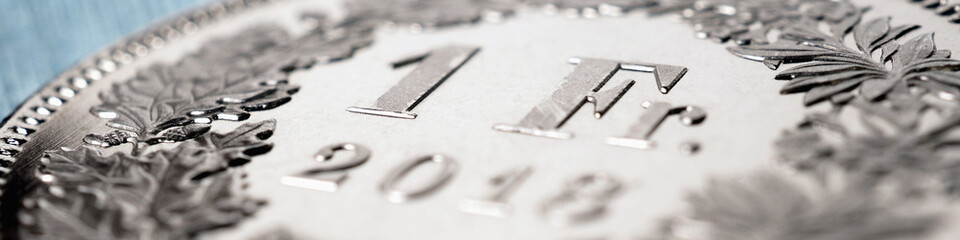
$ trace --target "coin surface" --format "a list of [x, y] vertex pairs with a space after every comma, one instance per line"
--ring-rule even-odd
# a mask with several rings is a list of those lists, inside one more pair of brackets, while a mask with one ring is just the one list
[[953, 229], [959, 187], [960, 61], [951, 58], [951, 50], [960, 48], [954, 1], [787, 0], [389, 0], [301, 1], [227, 0], [181, 14], [98, 52], [52, 81], [5, 120], [0, 133], [3, 186], [0, 219], [4, 239], [764, 239], [955, 239], [960, 233]]

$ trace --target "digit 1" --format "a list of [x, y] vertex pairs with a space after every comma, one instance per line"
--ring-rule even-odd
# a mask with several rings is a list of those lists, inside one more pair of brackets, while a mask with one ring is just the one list
[[[441, 188], [455, 175], [458, 165], [452, 158], [440, 155], [430, 155], [417, 158], [402, 164], [390, 172], [385, 179], [381, 182], [379, 190], [390, 202], [401, 203], [421, 198], [430, 194]], [[441, 169], [437, 174], [432, 176], [426, 184], [412, 188], [416, 190], [402, 190], [397, 187], [403, 179], [411, 172], [418, 167], [428, 163], [439, 164]]]
[[458, 46], [450, 46], [434, 50], [428, 53], [404, 59], [393, 63], [394, 69], [414, 63], [421, 62], [419, 66], [380, 97], [372, 107], [348, 107], [347, 112], [408, 119], [415, 119], [418, 114], [410, 112], [433, 91], [437, 88], [458, 69], [470, 59], [479, 49], [478, 47]]
[[498, 175], [491, 179], [490, 183], [493, 187], [493, 192], [484, 198], [474, 199], [464, 199], [460, 201], [459, 208], [462, 211], [468, 213], [503, 218], [509, 216], [512, 212], [512, 207], [506, 201], [509, 196], [519, 188], [519, 187], [534, 170], [530, 166], [512, 170]]
[[[281, 182], [286, 185], [321, 191], [332, 192], [338, 191], [340, 185], [347, 177], [347, 170], [364, 164], [370, 157], [371, 153], [369, 149], [359, 144], [347, 143], [341, 143], [323, 147], [317, 154], [315, 159], [321, 163], [321, 166], [303, 172], [294, 176], [285, 176], [281, 178]], [[354, 153], [352, 157], [345, 161], [341, 162], [331, 162], [336, 152], [347, 151]]]
[[606, 140], [607, 144], [617, 146], [644, 149], [649, 149], [654, 148], [656, 144], [651, 138], [652, 134], [663, 122], [668, 117], [672, 115], [678, 115], [682, 124], [689, 126], [701, 123], [707, 116], [706, 112], [700, 108], [695, 106], [674, 106], [668, 103], [660, 102], [651, 102], [647, 101], [642, 105], [646, 110], [632, 127], [627, 135], [620, 137], [611, 137]]

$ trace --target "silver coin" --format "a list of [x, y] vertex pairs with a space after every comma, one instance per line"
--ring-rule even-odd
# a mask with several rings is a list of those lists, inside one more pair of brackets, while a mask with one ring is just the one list
[[4, 182], [0, 231], [9, 239], [781, 239], [954, 239], [960, 232], [952, 227], [960, 191], [957, 127], [960, 122], [960, 61], [951, 58], [951, 50], [959, 48], [955, 1], [786, 0], [388, 0], [306, 1], [228, 0], [185, 13], [104, 49], [52, 81], [3, 122], [0, 149]]

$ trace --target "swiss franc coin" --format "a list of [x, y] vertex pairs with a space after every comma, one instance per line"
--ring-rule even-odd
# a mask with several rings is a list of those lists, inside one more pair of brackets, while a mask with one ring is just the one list
[[55, 78], [5, 119], [0, 130], [0, 172], [2, 188], [0, 227], [4, 239], [637, 239], [650, 240], [829, 239], [959, 239], [960, 189], [960, 62], [950, 56], [960, 45], [960, 0], [384, 0], [306, 1], [228, 0], [189, 10], [103, 48]]

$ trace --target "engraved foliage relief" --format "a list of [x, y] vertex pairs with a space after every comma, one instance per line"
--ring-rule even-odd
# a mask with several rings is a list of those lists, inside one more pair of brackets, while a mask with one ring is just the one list
[[[117, 130], [109, 133], [87, 135], [83, 140], [89, 145], [77, 150], [57, 150], [46, 154], [36, 175], [43, 185], [25, 198], [23, 210], [19, 212], [22, 236], [95, 239], [188, 238], [206, 230], [233, 225], [256, 211], [265, 202], [245, 195], [246, 184], [241, 166], [271, 149], [273, 144], [265, 141], [274, 131], [276, 122], [272, 120], [244, 124], [227, 133], [210, 133], [211, 123], [216, 120], [245, 121], [251, 112], [267, 110], [283, 105], [297, 92], [298, 87], [287, 82], [287, 75], [296, 70], [349, 57], [357, 49], [370, 43], [369, 24], [363, 22], [332, 27], [324, 25], [301, 36], [293, 37], [280, 28], [269, 26], [253, 27], [236, 36], [210, 41], [194, 54], [186, 56], [176, 64], [157, 64], [139, 71], [136, 77], [117, 84], [100, 94], [102, 104], [91, 109], [90, 113], [109, 120], [108, 126]], [[126, 143], [134, 145], [130, 153], [101, 154], [95, 147], [110, 147]], [[179, 142], [173, 149], [150, 148], [153, 144]]]
[[49, 152], [43, 160], [45, 166], [39, 178], [50, 186], [36, 191], [25, 199], [25, 209], [20, 212], [22, 223], [27, 226], [21, 229], [22, 236], [64, 239], [182, 239], [206, 230], [235, 224], [245, 217], [254, 213], [264, 202], [244, 194], [244, 173], [240, 167], [254, 156], [268, 152], [273, 145], [264, 140], [272, 136], [276, 121], [268, 120], [262, 122], [245, 124], [228, 133], [208, 133], [168, 150], [162, 150], [138, 156], [125, 153], [106, 155], [91, 147], [70, 151], [61, 150]]
[[[928, 234], [941, 224], [945, 214], [926, 210], [923, 206], [936, 206], [957, 195], [956, 157], [949, 154], [956, 142], [960, 89], [960, 61], [951, 59], [949, 50], [936, 49], [934, 33], [916, 33], [918, 25], [893, 25], [889, 18], [862, 19], [866, 8], [843, 1], [813, 0], [659, 0], [587, 1], [540, 0], [530, 2], [575, 10], [584, 17], [595, 11], [602, 15], [645, 9], [652, 13], [678, 13], [692, 25], [698, 36], [728, 43], [730, 53], [748, 60], [757, 61], [776, 71], [784, 64], [798, 64], [779, 72], [775, 79], [785, 81], [782, 94], [803, 93], [805, 105], [830, 104], [831, 111], [811, 114], [776, 143], [782, 162], [801, 174], [793, 175], [766, 169], [738, 181], [720, 179], [689, 195], [689, 213], [666, 220], [657, 238], [668, 239], [881, 239], [887, 236], [911, 238]], [[113, 238], [177, 238], [191, 236], [208, 229], [232, 225], [256, 211], [263, 201], [244, 195], [242, 165], [270, 149], [269, 138], [277, 122], [247, 123], [227, 133], [209, 133], [211, 123], [216, 120], [244, 121], [254, 112], [278, 108], [295, 96], [298, 86], [288, 83], [287, 76], [295, 70], [350, 57], [356, 49], [372, 43], [371, 29], [382, 21], [436, 27], [475, 22], [482, 18], [509, 15], [520, 3], [515, 1], [367, 0], [350, 2], [348, 18], [331, 25], [322, 19], [320, 27], [302, 36], [290, 36], [284, 31], [260, 26], [239, 35], [208, 43], [176, 64], [160, 64], [138, 71], [138, 75], [99, 94], [102, 104], [91, 109], [89, 113], [108, 120], [113, 132], [89, 134], [83, 141], [93, 146], [103, 148], [132, 143], [133, 152], [102, 155], [95, 147], [48, 152], [38, 177], [45, 185], [27, 197], [20, 215], [24, 236], [53, 233], [92, 239]], [[180, 141], [174, 149], [156, 150], [151, 145]], [[833, 222], [828, 219], [850, 219], [846, 222]], [[61, 232], [43, 230], [53, 228], [67, 229]], [[919, 121], [929, 115], [936, 121]]]
[[[740, 180], [717, 180], [702, 191], [690, 194], [690, 216], [665, 221], [662, 239], [912, 239], [928, 236], [944, 223], [945, 213], [931, 211], [956, 196], [956, 161], [954, 132], [958, 123], [957, 82], [960, 61], [950, 59], [950, 51], [935, 48], [934, 33], [907, 34], [919, 29], [918, 25], [892, 25], [889, 18], [861, 19], [866, 9], [844, 2], [832, 2], [832, 7], [818, 10], [816, 3], [789, 23], [777, 23], [776, 40], [758, 41], [727, 48], [731, 53], [746, 59], [760, 62], [775, 70], [783, 64], [796, 64], [776, 75], [776, 79], [785, 81], [781, 94], [803, 93], [804, 105], [829, 104], [832, 109], [822, 113], [812, 113], [793, 130], [787, 131], [777, 143], [780, 161], [800, 174], [796, 176], [773, 170], [764, 170]], [[749, 208], [737, 208], [744, 202], [751, 202]]]
[[319, 60], [334, 60], [350, 56], [355, 49], [367, 44], [366, 33], [347, 33], [342, 36], [329, 36], [318, 30], [300, 38], [293, 39], [284, 31], [260, 26], [233, 38], [213, 41], [199, 52], [186, 58], [174, 65], [158, 65], [142, 71], [133, 79], [114, 85], [111, 91], [99, 94], [103, 103], [90, 112], [102, 118], [111, 119], [108, 125], [118, 131], [102, 135], [91, 135], [85, 138], [85, 142], [106, 147], [128, 142], [149, 145], [165, 142], [176, 142], [191, 139], [209, 130], [209, 124], [215, 120], [241, 121], [247, 119], [251, 112], [266, 110], [277, 107], [289, 101], [292, 94], [297, 92], [298, 86], [289, 84], [286, 75], [297, 68], [308, 67]]

